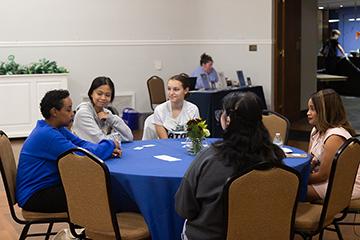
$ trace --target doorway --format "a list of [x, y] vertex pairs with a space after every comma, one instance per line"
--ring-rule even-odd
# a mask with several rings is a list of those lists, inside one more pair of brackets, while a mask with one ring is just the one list
[[275, 0], [274, 12], [275, 16], [274, 49], [274, 109], [275, 111], [284, 115], [291, 121], [297, 120], [301, 114], [300, 108], [301, 80], [301, 21], [301, 1], [297, 1]]

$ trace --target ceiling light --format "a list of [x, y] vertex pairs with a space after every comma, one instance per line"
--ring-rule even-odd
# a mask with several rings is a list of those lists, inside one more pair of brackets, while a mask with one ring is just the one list
[[323, 10], [325, 8], [323, 6], [319, 6], [318, 8], [319, 10]]
[[340, 8], [343, 8], [343, 5], [341, 3]]
[[339, 19], [329, 19], [328, 22], [331, 23], [339, 22]]

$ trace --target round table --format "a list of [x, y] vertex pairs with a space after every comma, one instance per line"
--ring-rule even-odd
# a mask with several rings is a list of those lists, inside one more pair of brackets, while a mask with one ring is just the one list
[[[156, 140], [138, 141], [122, 144], [123, 153], [122, 158], [110, 159], [105, 162], [109, 169], [112, 178], [111, 180], [113, 196], [113, 202], [117, 204], [123, 204], [117, 196], [121, 195], [120, 191], [125, 191], [128, 196], [135, 202], [148, 225], [151, 233], [152, 239], [161, 240], [169, 240], [180, 239], [180, 235], [184, 220], [175, 211], [175, 203], [174, 196], [187, 169], [193, 160], [194, 156], [189, 155], [185, 148], [185, 139], [168, 139], [164, 140]], [[309, 157], [305, 158], [287, 158], [284, 160], [285, 164], [298, 170], [303, 177], [301, 199], [306, 195], [306, 187], [310, 166], [309, 161]], [[154, 156], [166, 155], [180, 160], [170, 161], [160, 160]], [[295, 148], [289, 147], [294, 153], [305, 153]], [[218, 139], [206, 139], [210, 144]]]

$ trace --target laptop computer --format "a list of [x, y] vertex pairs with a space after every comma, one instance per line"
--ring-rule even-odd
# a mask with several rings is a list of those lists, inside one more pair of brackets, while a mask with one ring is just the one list
[[196, 83], [197, 79], [197, 77], [188, 77], [187, 80], [189, 88], [189, 91], [195, 90]]
[[241, 87], [245, 87], [246, 85], [245, 78], [242, 70], [237, 70], [239, 71], [236, 71], [238, 78], [239, 82], [239, 86]]
[[201, 75], [201, 79], [203, 84], [203, 88], [206, 90], [207, 90], [211, 89], [210, 82], [207, 75], [205, 74], [201, 74], [200, 77]]

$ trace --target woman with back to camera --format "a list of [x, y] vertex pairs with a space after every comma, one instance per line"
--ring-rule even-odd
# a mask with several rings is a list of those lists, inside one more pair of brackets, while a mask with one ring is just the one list
[[110, 111], [107, 108], [114, 99], [115, 93], [114, 85], [110, 78], [106, 77], [96, 77], [93, 81], [88, 92], [88, 96], [91, 102], [83, 102], [77, 107], [72, 128], [73, 132], [83, 139], [96, 143], [103, 139], [110, 139], [118, 141], [133, 141], [133, 136], [131, 130], [121, 118]]
[[188, 95], [189, 89], [187, 78], [183, 76], [179, 75], [175, 75], [169, 79], [167, 84], [168, 94], [168, 98], [169, 100], [157, 106], [154, 111], [154, 118], [153, 122], [155, 126], [156, 133], [160, 139], [169, 138], [185, 138], [187, 134], [186, 133], [186, 123], [191, 119], [195, 118], [199, 118], [199, 111], [197, 106], [185, 100], [186, 96]]
[[191, 75], [193, 77], [197, 77], [196, 85], [195, 88], [197, 89], [208, 88], [209, 86], [204, 85], [203, 76], [206, 78], [205, 80], [209, 81], [209, 85], [211, 84], [211, 87], [214, 88], [216, 82], [218, 82], [218, 75], [216, 71], [213, 67], [213, 60], [211, 56], [206, 54], [207, 53], [203, 53], [200, 58], [200, 66], [199, 66], [195, 69]]
[[[310, 137], [309, 148], [308, 152], [313, 156], [312, 161], [312, 171], [309, 177], [308, 184], [308, 200], [313, 201], [313, 200], [324, 199], [327, 188], [332, 162], [335, 155], [338, 150], [345, 141], [355, 135], [355, 131], [351, 126], [347, 119], [345, 110], [340, 96], [333, 89], [325, 89], [313, 94], [312, 94], [308, 102], [308, 110], [307, 115], [309, 124], [313, 126]], [[358, 171], [352, 195], [352, 199], [360, 198], [360, 173]]]
[[179, 215], [186, 219], [183, 231], [183, 239], [206, 239], [217, 240], [223, 239], [223, 234], [225, 230], [225, 224], [223, 204], [222, 198], [223, 188], [228, 178], [245, 170], [253, 167], [261, 162], [267, 162], [275, 166], [282, 164], [284, 154], [280, 148], [272, 143], [268, 132], [262, 122], [262, 112], [260, 100], [256, 95], [250, 92], [241, 93], [239, 92], [234, 92], [227, 95], [223, 100], [223, 109], [220, 119], [221, 126], [224, 130], [223, 139], [213, 144], [208, 148], [199, 153], [187, 171], [176, 194], [176, 210]]

